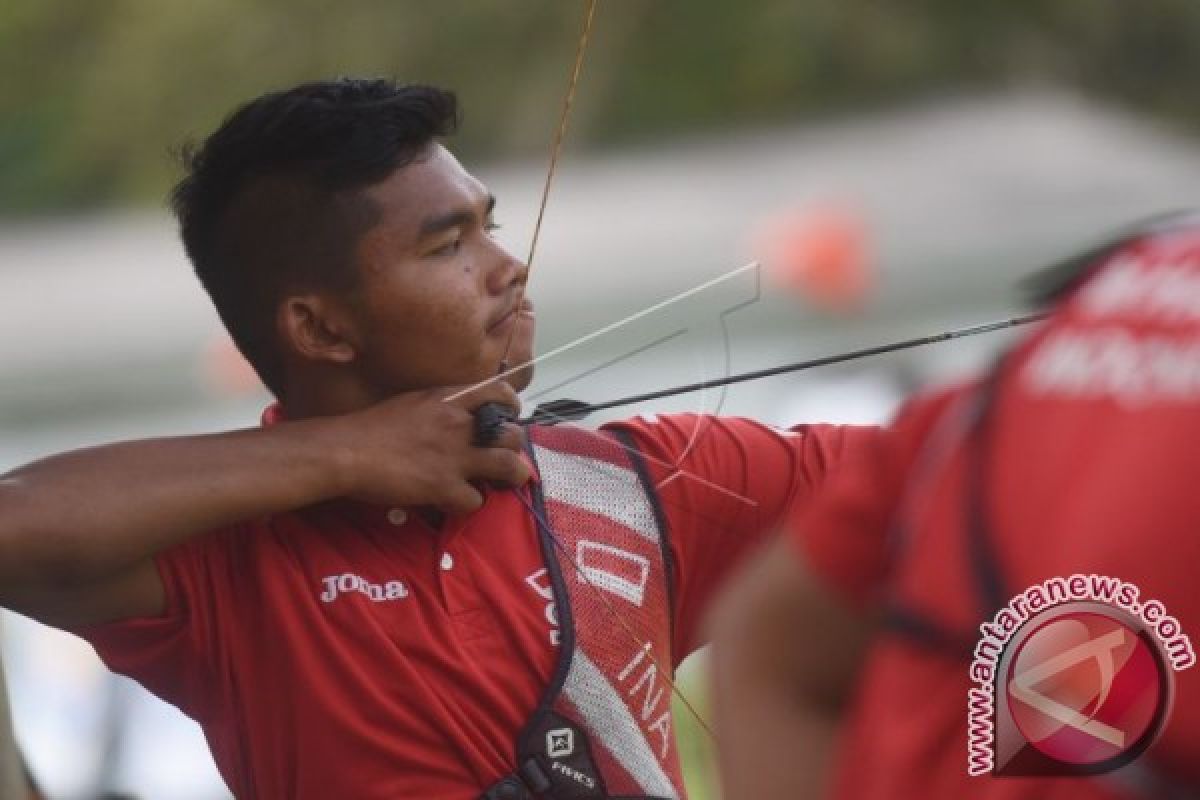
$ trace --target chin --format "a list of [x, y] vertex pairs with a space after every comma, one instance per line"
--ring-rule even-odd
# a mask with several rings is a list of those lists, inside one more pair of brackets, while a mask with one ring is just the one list
[[535, 370], [532, 340], [532, 330], [528, 337], [519, 336], [507, 359], [510, 366], [520, 366], [507, 379], [510, 385], [518, 392], [524, 391], [532, 382]]
[[534, 376], [534, 365], [530, 363], [509, 375], [507, 380], [514, 390], [518, 392], [524, 391], [531, 383]]

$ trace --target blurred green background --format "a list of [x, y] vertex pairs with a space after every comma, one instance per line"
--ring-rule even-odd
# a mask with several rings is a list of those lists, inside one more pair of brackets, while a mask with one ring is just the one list
[[[0, 12], [0, 213], [26, 215], [67, 209], [159, 202], [175, 175], [168, 146], [209, 130], [236, 104], [264, 90], [330, 74], [384, 74], [454, 87], [463, 97], [468, 122], [456, 144], [468, 158], [510, 156], [544, 147], [578, 29], [582, 3], [493, 0], [328, 2], [321, 0], [5, 0]], [[1193, 78], [1200, 73], [1200, 4], [1190, 0], [721, 0], [612, 0], [601, 3], [571, 143], [604, 146], [691, 131], [837, 113], [843, 109], [904, 103], [925, 95], [1044, 83], [1063, 85], [1194, 128], [1200, 125]]]

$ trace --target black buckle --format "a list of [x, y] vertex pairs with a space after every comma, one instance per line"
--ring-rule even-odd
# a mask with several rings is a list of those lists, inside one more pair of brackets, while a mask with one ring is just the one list
[[550, 779], [535, 758], [529, 758], [520, 767], [519, 772], [525, 783], [534, 793], [539, 794], [547, 792], [552, 786]]
[[534, 800], [536, 795], [541, 795], [552, 788], [551, 781], [535, 758], [529, 758], [521, 766], [518, 771], [498, 781], [481, 796], [479, 800]]
[[522, 781], [513, 774], [496, 783], [481, 796], [480, 800], [532, 800], [532, 795]]

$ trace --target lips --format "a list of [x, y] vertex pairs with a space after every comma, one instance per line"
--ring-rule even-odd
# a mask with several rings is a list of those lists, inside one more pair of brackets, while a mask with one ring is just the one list
[[499, 328], [515, 318], [520, 313], [533, 313], [533, 303], [526, 298], [521, 298], [519, 303], [508, 308], [502, 315], [491, 322], [486, 328], [489, 333]]

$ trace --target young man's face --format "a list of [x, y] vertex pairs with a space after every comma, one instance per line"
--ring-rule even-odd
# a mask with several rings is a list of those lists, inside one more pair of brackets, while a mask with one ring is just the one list
[[[378, 206], [380, 221], [360, 240], [357, 250], [365, 331], [360, 347], [364, 373], [379, 391], [388, 394], [403, 390], [474, 383], [496, 375], [511, 335], [512, 341], [506, 360], [509, 367], [525, 364], [532, 358], [533, 310], [521, 291], [528, 268], [502, 248], [492, 235], [492, 197], [482, 183], [467, 173], [451, 153], [436, 143], [425, 157], [401, 169], [364, 193]], [[525, 388], [533, 375], [530, 367], [506, 379], [518, 390]]]

